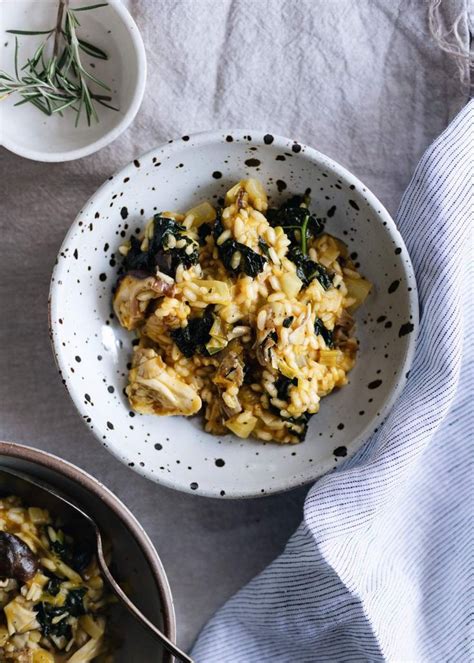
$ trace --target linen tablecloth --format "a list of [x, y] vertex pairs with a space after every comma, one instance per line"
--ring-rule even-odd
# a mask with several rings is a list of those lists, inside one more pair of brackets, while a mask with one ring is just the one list
[[[174, 493], [144, 480], [110, 456], [82, 424], [60, 382], [50, 352], [47, 325], [47, 298], [51, 269], [63, 237], [80, 208], [109, 175], [146, 150], [173, 137], [208, 129], [240, 127], [269, 130], [306, 142], [341, 162], [363, 180], [394, 214], [422, 153], [467, 101], [467, 91], [460, 85], [456, 65], [430, 38], [426, 3], [417, 0], [131, 0], [126, 3], [143, 34], [148, 60], [148, 79], [144, 102], [132, 126], [110, 146], [82, 160], [64, 164], [39, 164], [0, 150], [0, 437], [31, 444], [58, 454], [93, 473], [126, 502], [147, 529], [165, 565], [175, 599], [180, 643], [188, 647], [206, 620], [230, 596], [279, 554], [301, 519], [305, 488], [261, 500], [222, 502]], [[468, 44], [467, 3], [463, 0], [443, 1], [446, 24], [463, 14], [459, 28], [462, 41]]]

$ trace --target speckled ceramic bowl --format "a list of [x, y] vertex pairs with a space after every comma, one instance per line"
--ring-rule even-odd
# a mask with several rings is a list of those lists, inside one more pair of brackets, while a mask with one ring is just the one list
[[[155, 549], [141, 526], [124, 504], [98, 481], [75, 466], [51, 454], [22, 445], [0, 441], [0, 467], [14, 469], [49, 483], [77, 502], [99, 525], [103, 534], [113, 543], [113, 558], [116, 570], [120, 572], [120, 579], [126, 581], [132, 592], [131, 597], [145, 614], [159, 626], [171, 640], [176, 641], [176, 628], [173, 601], [165, 572]], [[116, 655], [116, 663], [129, 663], [133, 661], [156, 661], [160, 663], [171, 663], [175, 659], [161, 650], [155, 639], [131, 618], [125, 610], [117, 607], [111, 617], [111, 627], [115, 633], [125, 634], [121, 646]], [[35, 505], [42, 506], [40, 501]]]
[[[123, 462], [150, 479], [177, 489], [214, 497], [249, 497], [278, 492], [313, 480], [355, 452], [383, 420], [402, 389], [412, 360], [418, 316], [416, 286], [409, 255], [391, 217], [371, 192], [347, 170], [315, 150], [285, 138], [252, 131], [232, 131], [186, 136], [150, 151], [110, 178], [87, 202], [70, 229], [60, 251], [51, 284], [50, 324], [55, 354], [64, 383], [80, 413], [102, 444]], [[360, 350], [357, 365], [350, 375], [350, 385], [324, 399], [319, 414], [312, 418], [306, 441], [296, 447], [245, 440], [229, 435], [217, 437], [205, 433], [199, 418], [142, 416], [132, 413], [123, 392], [127, 378], [127, 365], [131, 356], [131, 334], [122, 329], [112, 315], [111, 290], [116, 280], [119, 258], [118, 247], [126, 236], [142, 226], [156, 210], [169, 209], [185, 210], [203, 199], [217, 200], [236, 181], [244, 177], [259, 177], [265, 185], [274, 203], [286, 195], [311, 189], [313, 210], [328, 218], [327, 230], [346, 241], [362, 271], [374, 284], [374, 289], [357, 316]]]

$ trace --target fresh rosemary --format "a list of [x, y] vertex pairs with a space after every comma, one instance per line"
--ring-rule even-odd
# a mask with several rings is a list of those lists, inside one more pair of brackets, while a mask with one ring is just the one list
[[[70, 108], [76, 112], [75, 127], [84, 111], [89, 127], [92, 120], [99, 121], [96, 103], [114, 110], [119, 110], [108, 103], [112, 100], [111, 95], [95, 92], [91, 89], [91, 85], [110, 93], [110, 88], [85, 68], [81, 59], [81, 52], [91, 57], [108, 61], [108, 55], [101, 49], [77, 36], [76, 30], [80, 25], [76, 13], [107, 6], [107, 2], [74, 8], [69, 7], [69, 0], [59, 0], [56, 24], [51, 30], [41, 31], [11, 30], [6, 31], [15, 35], [14, 77], [0, 69], [0, 99], [15, 93], [23, 97], [14, 106], [30, 103], [48, 116], [58, 113], [61, 117], [65, 109]], [[28, 60], [25, 65], [19, 68], [19, 47], [17, 35], [48, 35]], [[46, 55], [49, 46], [50, 56]]]

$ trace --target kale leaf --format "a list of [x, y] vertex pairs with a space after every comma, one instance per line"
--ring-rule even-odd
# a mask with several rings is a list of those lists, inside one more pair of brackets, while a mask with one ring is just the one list
[[178, 347], [185, 357], [190, 358], [197, 352], [208, 354], [204, 346], [210, 341], [210, 331], [214, 321], [214, 317], [212, 313], [212, 307], [207, 307], [202, 317], [194, 318], [190, 319], [186, 327], [171, 331], [171, 336]]
[[[77, 617], [86, 613], [84, 602], [84, 597], [87, 592], [87, 588], [79, 588], [77, 589], [69, 590], [65, 602], [63, 606], [55, 607], [49, 603], [41, 602], [34, 607], [37, 614], [37, 619], [40, 625], [42, 633], [45, 637], [52, 636], [60, 637], [64, 636], [69, 640], [72, 634], [71, 628], [67, 621], [67, 616]], [[67, 615], [57, 623], [53, 623], [54, 618], [65, 615]]]
[[57, 539], [54, 541], [50, 541], [51, 550], [63, 561], [69, 566], [78, 572], [82, 572], [89, 564], [94, 553], [94, 549], [92, 541], [83, 540], [73, 546], [65, 540], [61, 541]]
[[294, 316], [289, 316], [284, 319], [282, 324], [284, 328], [289, 328], [291, 325], [294, 319]]
[[69, 640], [72, 635], [72, 630], [70, 626], [67, 622], [67, 616], [55, 624], [51, 623], [54, 618], [64, 615], [66, 611], [64, 607], [55, 607], [48, 603], [41, 602], [34, 606], [34, 609], [37, 614], [37, 620], [40, 626], [43, 636], [47, 637], [51, 635], [58, 637], [64, 636]]
[[303, 283], [304, 286], [308, 286], [311, 281], [316, 278], [325, 290], [329, 289], [332, 285], [332, 277], [326, 268], [322, 265], [312, 260], [307, 256], [303, 254], [301, 250], [297, 247], [293, 247], [289, 252], [287, 256], [296, 266], [296, 273]]
[[211, 224], [207, 223], [203, 223], [199, 226], [198, 230], [198, 234], [200, 245], [203, 246], [206, 242], [206, 237], [212, 233], [212, 228]]
[[52, 577], [48, 582], [45, 589], [47, 593], [48, 593], [53, 596], [56, 596], [59, 592], [62, 581], [61, 579], [57, 577]]
[[326, 344], [329, 349], [334, 347], [333, 335], [333, 331], [327, 329], [323, 322], [320, 318], [316, 318], [315, 323], [315, 331], [316, 335], [321, 335]]
[[277, 390], [277, 398], [283, 401], [288, 401], [288, 393], [290, 386], [294, 385], [295, 387], [298, 383], [298, 379], [296, 377], [291, 379], [283, 375], [281, 375], [275, 382], [275, 387]]
[[324, 222], [309, 212], [308, 206], [310, 201], [308, 196], [295, 195], [286, 201], [278, 208], [270, 208], [267, 212], [267, 219], [272, 227], [282, 226], [292, 245], [299, 247], [305, 256], [307, 252], [307, 243], [309, 239], [318, 235], [324, 230]]
[[86, 610], [84, 604], [84, 597], [87, 592], [87, 588], [79, 588], [77, 589], [72, 589], [68, 590], [68, 592], [64, 607], [72, 616], [77, 617], [86, 613]]
[[[265, 257], [257, 253], [245, 245], [230, 238], [218, 246], [217, 240], [224, 230], [221, 218], [221, 210], [218, 210], [214, 228], [214, 237], [218, 251], [219, 257], [227, 270], [235, 274], [242, 272], [251, 277], [256, 277], [263, 269], [267, 261]], [[240, 253], [240, 261], [236, 268], [232, 267], [232, 260], [236, 252]]]
[[[197, 263], [199, 256], [197, 243], [185, 234], [185, 228], [173, 219], [156, 214], [153, 221], [153, 232], [146, 251], [141, 251], [141, 241], [134, 236], [130, 237], [130, 248], [123, 261], [123, 271], [139, 271], [154, 275], [157, 269], [169, 275], [174, 277], [178, 266], [183, 265], [186, 269]], [[177, 248], [175, 244], [184, 240], [184, 246]], [[188, 254], [189, 246], [192, 246], [192, 251]]]
[[[289, 423], [289, 429], [301, 442], [304, 441], [307, 433], [309, 422], [313, 414], [306, 412], [296, 418], [292, 417], [284, 420]], [[302, 427], [302, 430], [300, 431], [295, 430], [294, 426], [297, 426], [298, 428]]]

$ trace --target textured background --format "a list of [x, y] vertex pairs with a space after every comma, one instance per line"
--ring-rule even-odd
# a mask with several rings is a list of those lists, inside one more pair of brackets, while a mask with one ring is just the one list
[[[210, 614], [227, 598], [278, 554], [299, 522], [305, 489], [257, 501], [221, 502], [176, 493], [145, 481], [107, 454], [81, 422], [58, 378], [48, 341], [47, 302], [50, 273], [64, 234], [81, 206], [111, 173], [148, 149], [172, 137], [208, 129], [241, 127], [266, 130], [307, 142], [349, 168], [371, 188], [393, 214], [423, 150], [464, 104], [468, 95], [458, 82], [456, 69], [448, 57], [434, 45], [428, 33], [426, 4], [420, 0], [130, 0], [127, 4], [142, 31], [148, 56], [149, 73], [144, 102], [133, 125], [111, 147], [75, 163], [46, 165], [25, 160], [0, 150], [0, 437], [29, 444], [58, 454], [97, 476], [129, 506], [147, 530], [161, 555], [175, 598], [180, 643], [187, 647]], [[466, 6], [463, 0], [444, 3], [453, 17]]]

